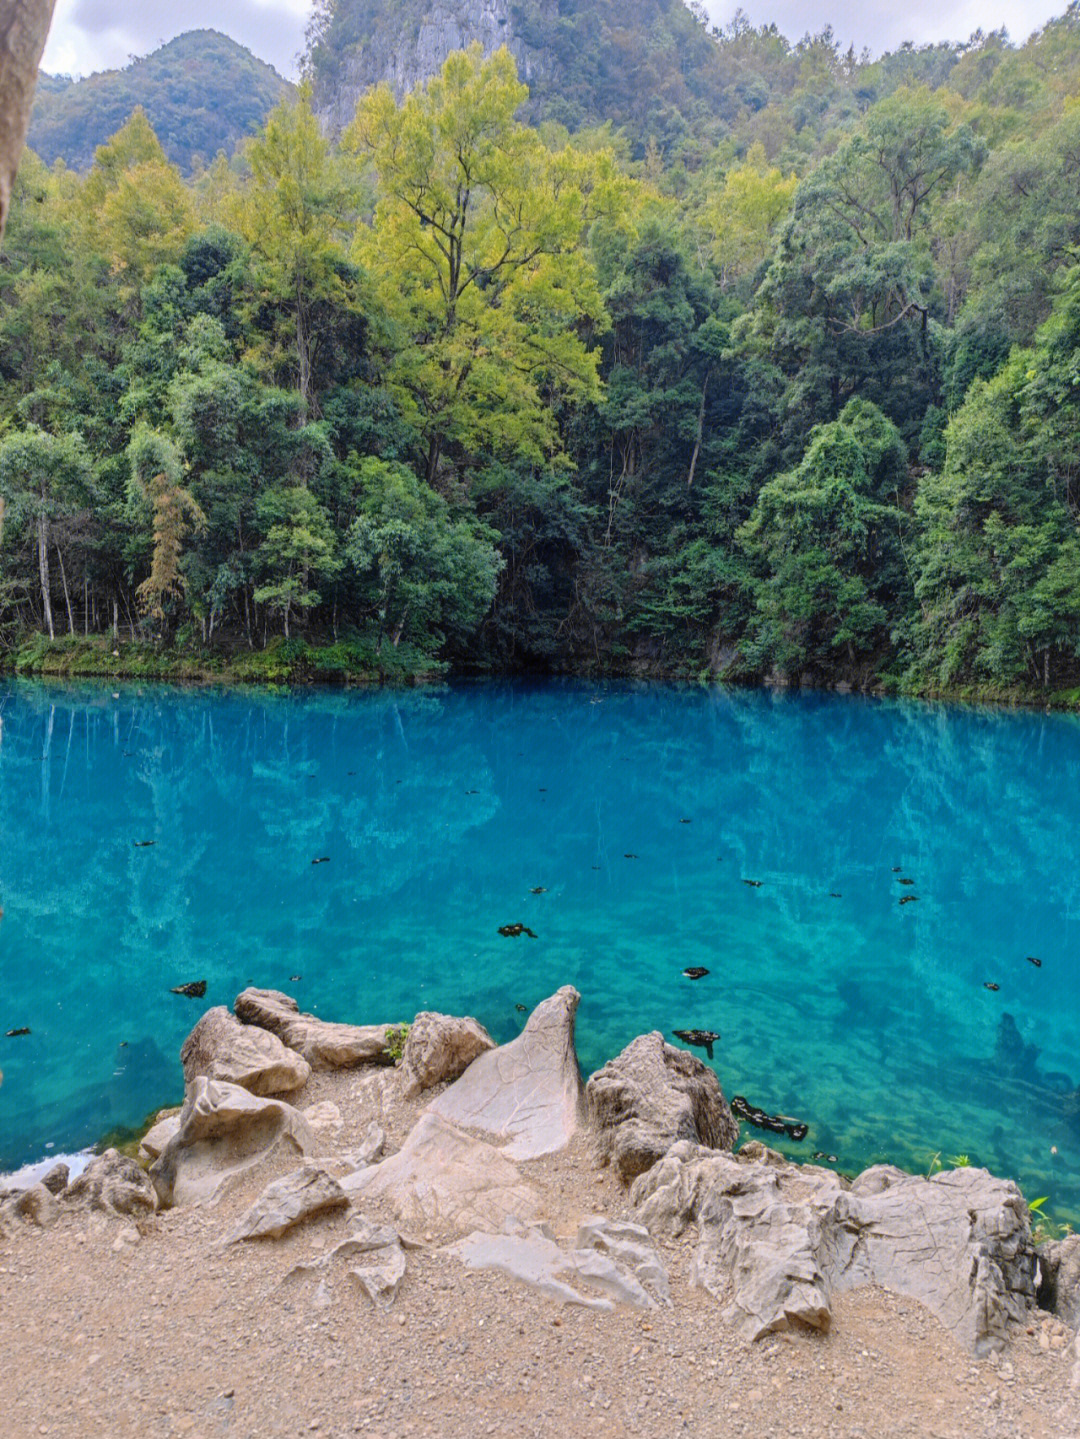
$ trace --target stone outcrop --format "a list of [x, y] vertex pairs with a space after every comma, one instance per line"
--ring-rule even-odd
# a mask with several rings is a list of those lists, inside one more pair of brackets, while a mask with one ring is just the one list
[[145, 1171], [133, 1160], [120, 1154], [114, 1149], [107, 1149], [103, 1154], [95, 1158], [63, 1192], [64, 1200], [87, 1202], [91, 1208], [117, 1215], [136, 1217], [154, 1212], [158, 1206], [157, 1194]]
[[385, 1310], [391, 1307], [400, 1289], [406, 1273], [405, 1249], [417, 1247], [415, 1242], [388, 1225], [372, 1222], [362, 1214], [354, 1213], [349, 1216], [349, 1235], [326, 1254], [315, 1260], [294, 1266], [285, 1277], [285, 1285], [292, 1285], [310, 1279], [318, 1281], [311, 1300], [316, 1308], [327, 1308], [333, 1301], [333, 1286], [338, 1272], [344, 1267], [347, 1278], [362, 1291], [376, 1308]]
[[17, 1219], [44, 1229], [57, 1218], [59, 1206], [54, 1195], [42, 1181], [26, 1188], [7, 1193], [0, 1197], [0, 1234], [4, 1233], [4, 1220]]
[[276, 1034], [252, 1024], [243, 1024], [224, 1006], [215, 1006], [205, 1012], [186, 1039], [179, 1053], [187, 1087], [199, 1076], [236, 1084], [259, 1096], [289, 1093], [302, 1088], [310, 1076], [310, 1065], [300, 1054], [286, 1046]]
[[159, 1119], [141, 1139], [139, 1147], [139, 1159], [149, 1163], [156, 1159], [179, 1129], [180, 1119], [180, 1110]]
[[403, 1097], [411, 1098], [441, 1082], [457, 1079], [481, 1053], [495, 1048], [494, 1042], [484, 1027], [471, 1017], [456, 1017], [425, 1011], [415, 1017], [405, 1042], [401, 1064]]
[[438, 1228], [460, 1233], [473, 1229], [499, 1228], [506, 1218], [532, 1218], [538, 1210], [539, 1198], [504, 1152], [471, 1136], [430, 1110], [420, 1118], [398, 1153], [346, 1180], [343, 1186], [354, 1197], [385, 1199], [398, 1221], [414, 1229]]
[[529, 1159], [564, 1148], [584, 1119], [584, 1094], [574, 1043], [574, 1021], [580, 994], [567, 985], [533, 1010], [521, 1034], [509, 1043], [479, 1055], [457, 1081], [428, 1105], [428, 1113], [508, 1141], [503, 1152], [510, 1159]]
[[336, 1180], [318, 1165], [310, 1164], [267, 1186], [226, 1239], [228, 1244], [247, 1239], [279, 1237], [298, 1224], [321, 1214], [346, 1207], [349, 1200]]
[[749, 1339], [799, 1323], [826, 1330], [831, 1322], [831, 1295], [866, 1284], [876, 1284], [918, 1300], [934, 1313], [962, 1347], [979, 1356], [1002, 1346], [1009, 1321], [1023, 1319], [1034, 1300], [1034, 1257], [1023, 1198], [1016, 1186], [976, 1169], [958, 1169], [926, 1179], [881, 1165], [864, 1172], [848, 1189], [832, 1171], [792, 1165], [756, 1142], [732, 1156], [681, 1141], [655, 1166], [636, 1180], [629, 1195], [639, 1215], [652, 1231], [679, 1234], [696, 1224], [698, 1240], [690, 1279], [727, 1303], [727, 1314]]
[[257, 1026], [277, 1036], [288, 1048], [297, 1052], [316, 1070], [329, 1070], [368, 1064], [392, 1064], [394, 1060], [388, 1049], [388, 1032], [401, 1026], [385, 1025], [359, 1026], [330, 1022], [299, 1012], [297, 1002], [289, 996], [277, 991], [248, 988], [237, 997], [234, 1006], [236, 1016], [245, 1025]]
[[609, 1221], [595, 1216], [580, 1230], [577, 1248], [562, 1249], [548, 1224], [507, 1220], [500, 1234], [474, 1232], [450, 1248], [468, 1268], [493, 1270], [508, 1276], [553, 1300], [594, 1310], [611, 1311], [618, 1303], [646, 1309], [657, 1308], [657, 1301], [641, 1281], [646, 1275], [665, 1303], [670, 1303], [667, 1278], [645, 1229], [631, 1225], [609, 1226]]
[[731, 1150], [740, 1129], [728, 1106], [714, 1071], [690, 1053], [665, 1043], [662, 1033], [654, 1032], [640, 1036], [590, 1078], [586, 1087], [589, 1121], [596, 1129], [601, 1160], [612, 1164], [626, 1185], [655, 1164], [677, 1141], [685, 1140], [715, 1149]]
[[226, 1180], [280, 1154], [309, 1155], [315, 1151], [317, 1138], [298, 1111], [283, 1101], [256, 1096], [236, 1085], [199, 1077], [194, 1081], [180, 1116], [179, 1127], [149, 1171], [162, 1206], [211, 1201]]
[[1044, 1244], [1037, 1251], [1042, 1274], [1039, 1295], [1040, 1304], [1055, 1314], [1071, 1327], [1080, 1329], [1080, 1235], [1069, 1235], [1064, 1238]]

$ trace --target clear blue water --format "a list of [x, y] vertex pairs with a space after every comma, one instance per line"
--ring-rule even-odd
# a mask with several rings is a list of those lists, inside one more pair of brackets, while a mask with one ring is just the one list
[[[808, 695], [572, 682], [463, 684], [421, 692], [227, 693], [10, 682], [0, 688], [0, 1031], [27, 1025], [32, 1035], [0, 1039], [0, 1169], [80, 1145], [181, 1097], [178, 1047], [200, 1013], [251, 983], [292, 992], [305, 1009], [357, 1023], [406, 1019], [422, 1007], [475, 1014], [500, 1041], [514, 1036], [528, 1008], [565, 982], [582, 991], [577, 1042], [586, 1073], [646, 1029], [718, 1029], [714, 1063], [726, 1092], [810, 1123], [809, 1138], [789, 1153], [833, 1152], [844, 1171], [886, 1158], [915, 1170], [962, 1153], [1046, 1196], [1053, 1216], [1080, 1218], [1080, 1122], [1064, 1092], [1080, 1084], [1080, 981], [1075, 957], [1080, 919], [1080, 726], [1073, 718]], [[173, 996], [170, 986], [206, 978], [205, 1001]], [[522, 922], [538, 937], [502, 938], [498, 926]], [[711, 971], [697, 983], [680, 975], [691, 964]]]

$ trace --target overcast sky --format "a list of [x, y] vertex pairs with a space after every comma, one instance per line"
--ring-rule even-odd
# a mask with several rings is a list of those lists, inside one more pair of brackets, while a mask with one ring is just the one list
[[[207, 27], [221, 30], [294, 79], [311, 0], [182, 0], [57, 0], [54, 21], [42, 65], [48, 72], [80, 75], [123, 65], [188, 29]], [[793, 41], [830, 23], [840, 43], [879, 52], [907, 41], [964, 40], [977, 28], [991, 30], [1005, 26], [1014, 40], [1021, 40], [1065, 8], [1065, 0], [909, 0], [903, 7], [890, 0], [745, 0], [743, 8], [755, 25], [773, 21]], [[737, 7], [722, 0], [705, 0], [715, 22], [725, 24]]]

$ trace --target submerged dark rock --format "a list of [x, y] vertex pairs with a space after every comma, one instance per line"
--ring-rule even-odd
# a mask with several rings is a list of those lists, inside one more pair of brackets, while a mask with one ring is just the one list
[[186, 997], [197, 998], [203, 998], [207, 991], [207, 980], [196, 981], [184, 984], [171, 988], [170, 992]]
[[524, 934], [531, 938], [535, 939], [539, 936], [527, 926], [521, 923], [503, 925], [499, 927], [498, 933], [505, 937], [519, 937]]
[[672, 1030], [675, 1036], [691, 1046], [704, 1048], [708, 1057], [713, 1059], [713, 1044], [721, 1037], [718, 1032], [695, 1029], [691, 1030]]

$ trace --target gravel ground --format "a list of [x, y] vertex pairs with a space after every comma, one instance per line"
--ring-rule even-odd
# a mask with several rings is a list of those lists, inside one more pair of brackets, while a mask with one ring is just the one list
[[[250, 1439], [296, 1435], [441, 1436], [671, 1436], [688, 1430], [704, 1436], [864, 1436], [1080, 1438], [1080, 1389], [1068, 1386], [1076, 1354], [1073, 1334], [1051, 1317], [1037, 1313], [999, 1358], [970, 1360], [921, 1305], [871, 1287], [839, 1298], [831, 1334], [783, 1333], [748, 1346], [736, 1337], [713, 1297], [688, 1286], [691, 1243], [657, 1245], [671, 1277], [673, 1308], [603, 1314], [557, 1305], [498, 1275], [468, 1272], [442, 1248], [448, 1234], [422, 1234], [394, 1309], [379, 1313], [348, 1280], [336, 1280], [329, 1308], [313, 1306], [311, 1281], [285, 1278], [294, 1264], [314, 1258], [346, 1233], [341, 1214], [314, 1220], [282, 1238], [221, 1247], [221, 1237], [275, 1172], [264, 1168], [210, 1207], [171, 1210], [136, 1225], [65, 1203], [59, 1221], [42, 1231], [23, 1224], [0, 1238], [0, 1436], [6, 1439], [43, 1435], [124, 1439], [128, 1435]], [[581, 1136], [565, 1153], [523, 1165], [557, 1234], [572, 1234], [584, 1213], [627, 1216], [625, 1196], [608, 1171], [597, 1172], [589, 1141]], [[333, 1100], [346, 1125], [327, 1150], [347, 1150], [378, 1117], [399, 1145], [418, 1108], [396, 1101], [393, 1075], [314, 1076], [298, 1103]], [[364, 1213], [389, 1219], [374, 1203]]]

